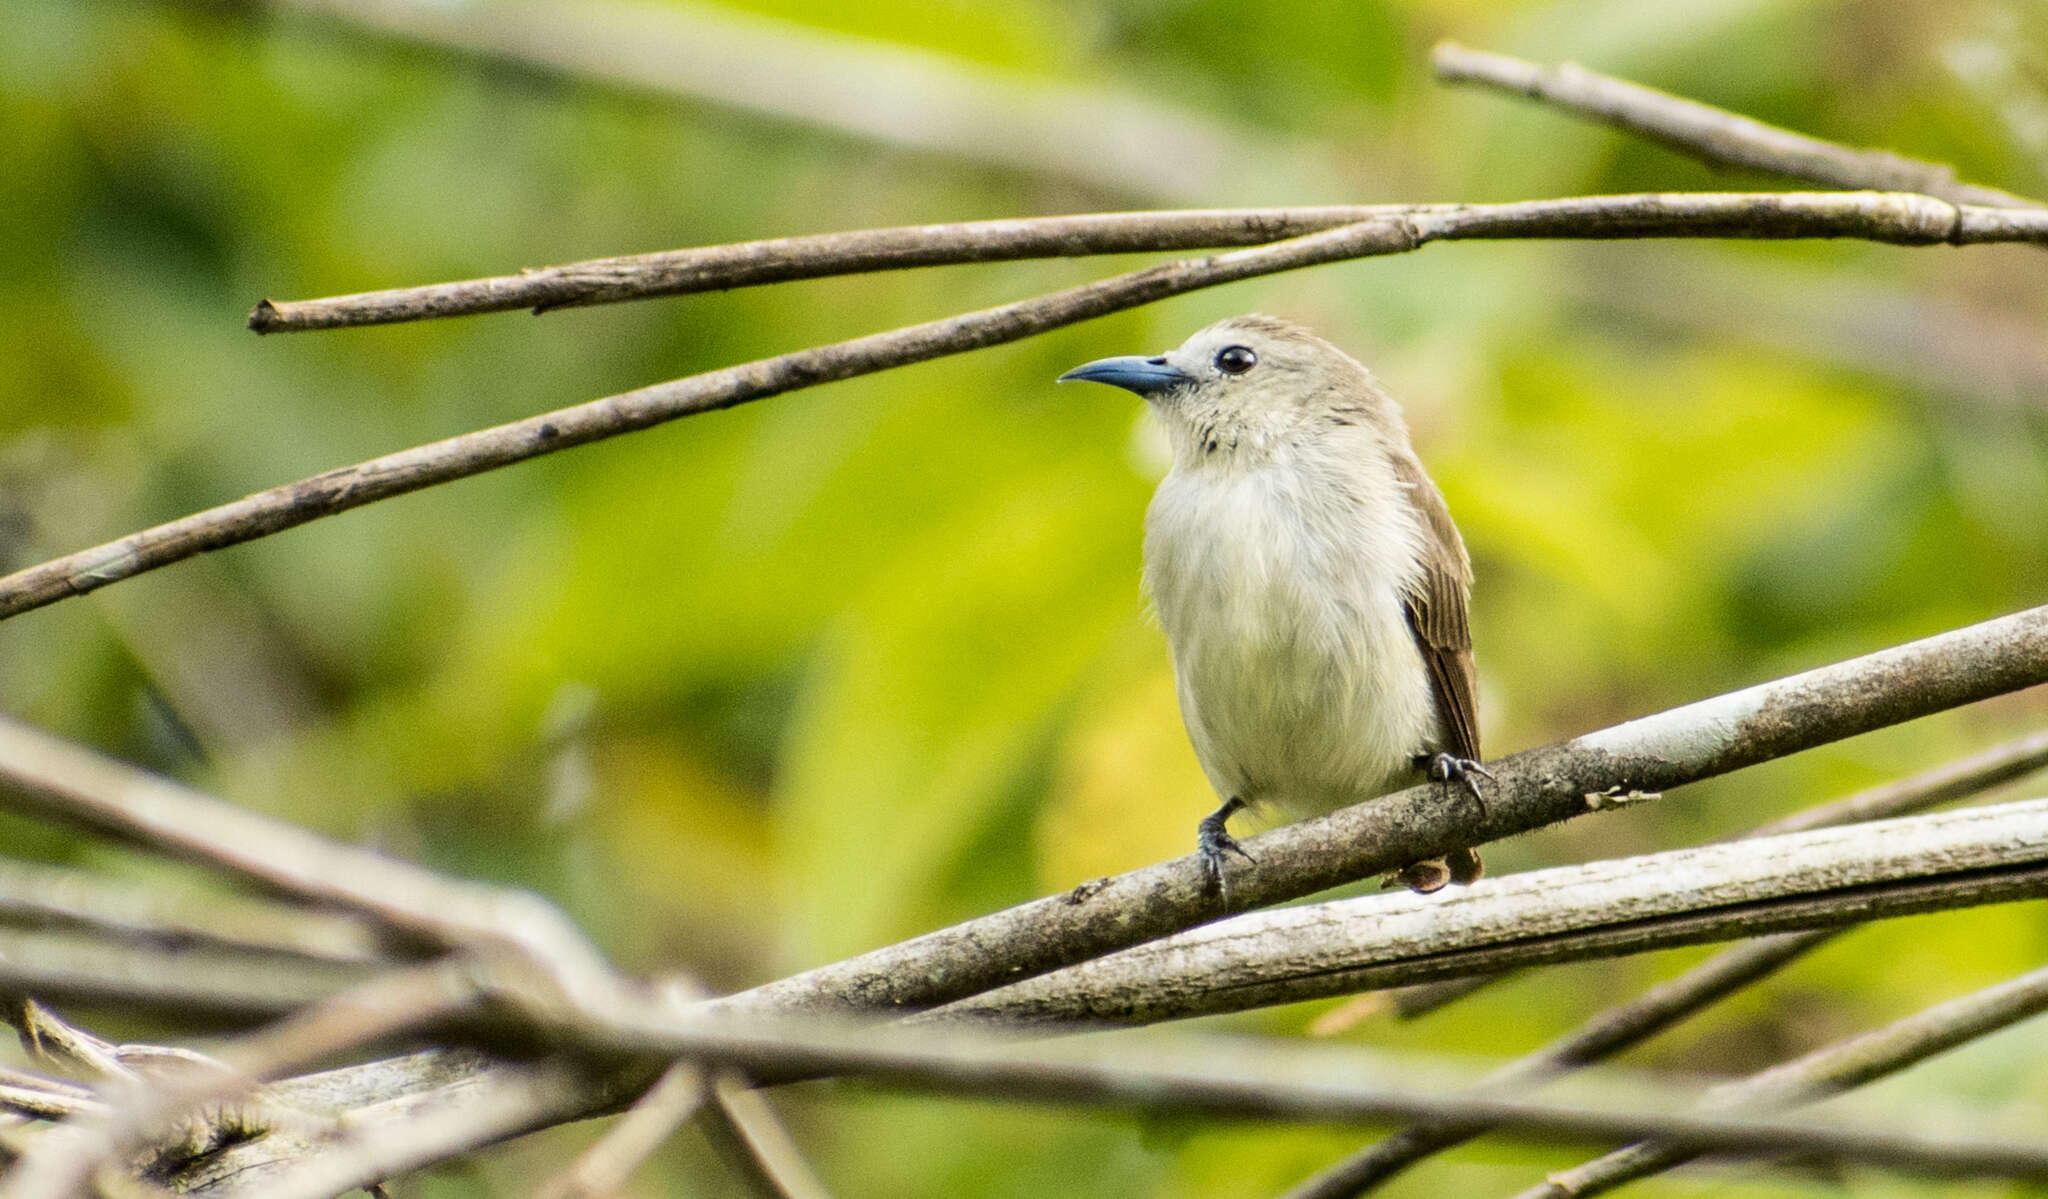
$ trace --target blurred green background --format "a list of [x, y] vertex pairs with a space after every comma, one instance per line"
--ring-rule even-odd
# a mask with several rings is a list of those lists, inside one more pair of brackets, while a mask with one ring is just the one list
[[[0, 689], [6, 711], [267, 811], [457, 872], [534, 887], [566, 906], [621, 963], [740, 987], [1185, 850], [1211, 798], [1181, 734], [1165, 654], [1137, 593], [1141, 514], [1160, 467], [1133, 398], [1050, 382], [1089, 357], [1166, 348], [1217, 316], [1260, 309], [1311, 324], [1370, 363], [1398, 395], [1472, 548], [1485, 742], [1494, 755], [2048, 600], [2048, 292], [2038, 249], [1668, 243], [1470, 243], [1236, 285], [1013, 345], [696, 418], [348, 514], [23, 616], [0, 628]], [[241, 327], [250, 304], [483, 274], [618, 253], [873, 225], [1159, 205], [1511, 199], [1607, 191], [1771, 187], [1512, 100], [1434, 85], [1425, 58], [1435, 38], [1599, 68], [1824, 136], [1956, 163], [1966, 179], [2048, 193], [2048, 7], [2001, 2], [1416, 2], [762, 0], [751, 8], [319, 0], [197, 4], [14, 0], [0, 26], [0, 545], [7, 570], [322, 469], [651, 382], [1035, 293], [1130, 265], [1113, 259], [929, 270], [586, 310], [259, 339]], [[844, 1194], [1265, 1196], [1359, 1141], [1358, 1134], [1213, 1122], [1158, 1122], [811, 1085], [776, 1096], [825, 1180]], [[1748, 1070], [2041, 962], [2048, 928], [2032, 905], [1897, 922], [1857, 933], [1628, 1061], [1704, 1074]], [[1488, 850], [1496, 872], [1678, 846], [1927, 766], [2040, 725], [2048, 704], [2035, 693], [1870, 736]], [[1491, 1059], [1525, 1049], [1701, 954], [1675, 953], [1544, 971], [1412, 1024], [1368, 1020], [1347, 1038]], [[1876, 1089], [1895, 1105], [2048, 1103], [2048, 1029], [2019, 1028]], [[1414, 1172], [1391, 1195], [1508, 1192], [1584, 1155], [1483, 1142]], [[534, 1137], [433, 1177], [426, 1194], [517, 1192], [596, 1133], [589, 1125]], [[686, 1133], [635, 1184], [636, 1195], [730, 1195], [731, 1177]], [[1829, 1193], [1845, 1180], [1740, 1170], [1646, 1183], [1643, 1195]], [[12, 850], [139, 874], [136, 859], [10, 822]], [[1854, 1172], [1860, 1195], [2007, 1194]], [[1328, 1004], [1224, 1022], [1293, 1033]]]

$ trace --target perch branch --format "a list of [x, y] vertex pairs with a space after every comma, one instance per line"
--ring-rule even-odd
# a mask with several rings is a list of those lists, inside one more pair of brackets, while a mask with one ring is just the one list
[[[2048, 607], [2035, 609], [1685, 706], [1495, 761], [1485, 817], [1474, 822], [1468, 806], [1443, 804], [1439, 788], [1428, 783], [1246, 840], [1258, 864], [1239, 873], [1232, 889], [1249, 907], [1278, 903], [1474, 844], [1596, 811], [1609, 788], [1655, 792], [1961, 704], [2048, 681]], [[718, 1002], [732, 1006], [841, 1007], [888, 1011], [937, 1005], [1175, 932], [1220, 915], [1193, 855], [1113, 877], [1071, 895], [1044, 898], [767, 985]]]
[[1593, 952], [1624, 952], [1850, 922], [1962, 903], [2037, 896], [2048, 882], [2048, 799], [1794, 833], [1543, 870], [1482, 881], [1449, 895], [1384, 894], [1245, 914], [989, 992], [939, 1010], [932, 1019], [999, 1019], [1007, 1023], [1146, 1023], [1351, 993], [1417, 973], [1469, 973], [1472, 963], [1508, 958], [1552, 962]]
[[[1853, 823], [1910, 813], [1976, 794], [2048, 766], [2048, 731], [2025, 736], [1908, 778], [1871, 788], [1845, 798], [1799, 811], [1736, 835], [1754, 837]], [[1417, 1018], [1479, 990], [1502, 976], [1479, 975], [1401, 989], [1393, 994], [1391, 1007], [1403, 1019]]]
[[1918, 192], [1954, 203], [2009, 207], [2041, 207], [2040, 203], [2002, 190], [1959, 182], [1952, 167], [1877, 150], [1853, 149], [1751, 119], [1732, 112], [1585, 69], [1570, 62], [1551, 67], [1501, 54], [1474, 50], [1446, 40], [1434, 48], [1431, 62], [1441, 82], [1480, 84], [1541, 101], [1645, 137], [1711, 163], [1735, 166], [1846, 189]]
[[[2048, 1009], [2048, 970], [2040, 970], [1934, 1007], [1710, 1092], [1705, 1105], [1715, 1110], [1775, 1110], [1817, 1101], [1875, 1081], [1950, 1049], [2009, 1026]], [[1692, 1160], [1700, 1154], [1686, 1147], [1652, 1142], [1630, 1146], [1550, 1177], [1545, 1183], [1520, 1193], [1515, 1199], [1582, 1199]]]

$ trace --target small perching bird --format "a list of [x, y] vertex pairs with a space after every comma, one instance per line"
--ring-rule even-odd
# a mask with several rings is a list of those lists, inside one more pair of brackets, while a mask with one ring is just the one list
[[[1060, 377], [1122, 386], [1148, 400], [1173, 442], [1173, 467], [1156, 491], [1146, 518], [1144, 585], [1171, 645], [1180, 706], [1197, 758], [1224, 803], [1198, 826], [1198, 848], [1215, 887], [1227, 898], [1226, 854], [1250, 858], [1226, 829], [1227, 818], [1245, 805], [1270, 805], [1295, 818], [1335, 810], [1424, 778], [1463, 785], [1484, 809], [1474, 775], [1482, 775], [1467, 606], [1470, 561], [1443, 499], [1413, 451], [1398, 405], [1359, 362], [1308, 330], [1270, 317], [1249, 315], [1220, 320], [1164, 355], [1115, 357], [1087, 363]], [[1476, 880], [1483, 869], [1475, 849], [1405, 867], [1395, 877], [1418, 892]]]

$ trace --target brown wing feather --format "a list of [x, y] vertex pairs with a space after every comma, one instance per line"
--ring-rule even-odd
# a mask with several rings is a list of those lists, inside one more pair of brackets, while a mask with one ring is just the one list
[[1390, 455], [1397, 476], [1407, 488], [1422, 518], [1424, 567], [1414, 587], [1404, 597], [1404, 609], [1429, 672], [1446, 742], [1441, 749], [1461, 758], [1481, 759], [1476, 709], [1474, 660], [1467, 610], [1470, 569], [1463, 543], [1440, 492], [1411, 453], [1396, 452]]

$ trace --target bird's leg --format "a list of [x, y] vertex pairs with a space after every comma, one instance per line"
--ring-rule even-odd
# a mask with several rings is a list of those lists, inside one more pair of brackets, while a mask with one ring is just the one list
[[1494, 781], [1496, 777], [1478, 761], [1444, 752], [1439, 752], [1432, 755], [1422, 755], [1415, 764], [1424, 768], [1429, 779], [1448, 785], [1461, 782], [1477, 804], [1482, 820], [1487, 814], [1486, 803], [1475, 776]]
[[1205, 872], [1227, 908], [1231, 897], [1225, 872], [1226, 854], [1235, 853], [1249, 862], [1256, 861], [1227, 830], [1226, 821], [1233, 814], [1247, 805], [1242, 798], [1231, 796], [1217, 809], [1198, 823], [1198, 850]]

